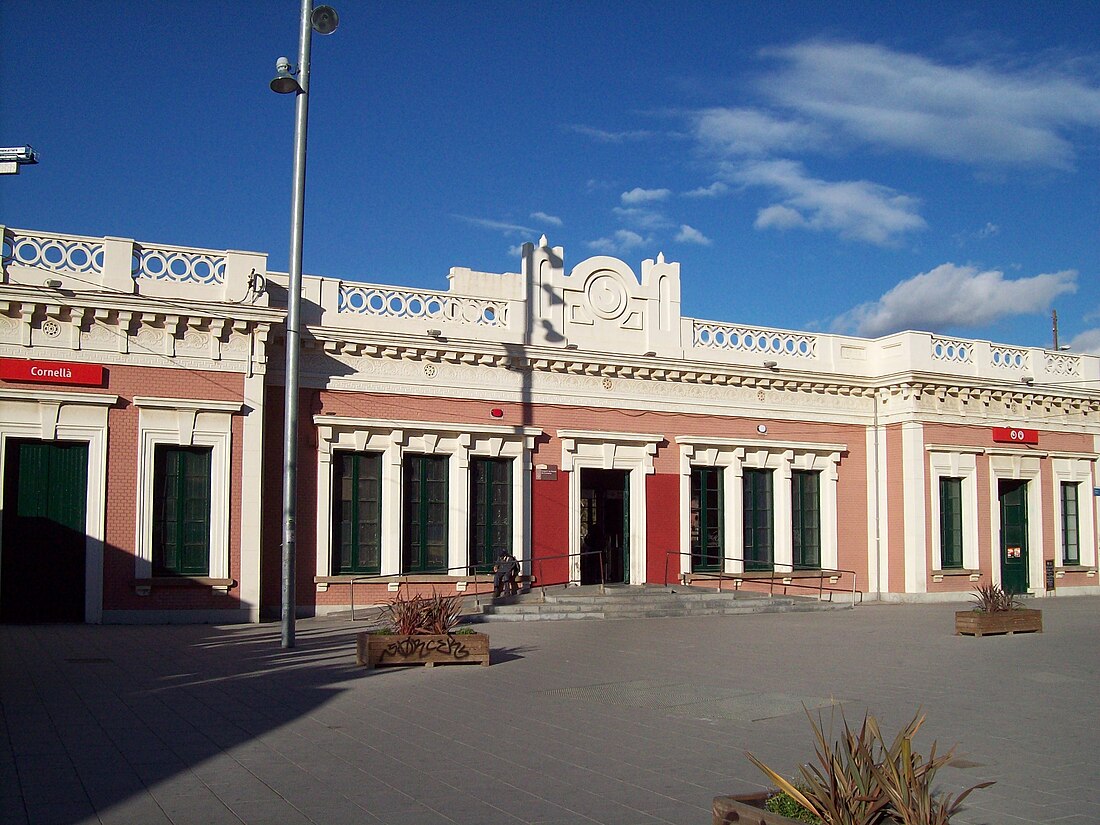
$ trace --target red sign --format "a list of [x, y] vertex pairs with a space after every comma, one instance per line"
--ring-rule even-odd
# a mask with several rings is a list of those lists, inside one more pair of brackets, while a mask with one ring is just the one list
[[1039, 435], [1038, 430], [1006, 427], [997, 427], [993, 429], [993, 441], [995, 442], [1037, 445], [1039, 442]]
[[0, 380], [95, 386], [103, 386], [103, 369], [102, 365], [68, 363], [64, 362], [29, 360], [0, 359]]

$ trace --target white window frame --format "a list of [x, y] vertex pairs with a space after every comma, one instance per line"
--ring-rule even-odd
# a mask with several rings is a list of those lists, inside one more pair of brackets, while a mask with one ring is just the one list
[[472, 456], [513, 460], [513, 551], [525, 570], [529, 570], [530, 548], [530, 525], [531, 459], [535, 438], [543, 433], [539, 428], [436, 422], [394, 421], [317, 414], [313, 419], [318, 428], [318, 476], [316, 577], [318, 592], [327, 590], [332, 573], [332, 511], [335, 494], [332, 461], [334, 451], [382, 452], [382, 539], [380, 576], [400, 576], [403, 521], [403, 463], [405, 456], [416, 453], [448, 456], [448, 566], [456, 576], [459, 569], [469, 563], [469, 508], [470, 494], [469, 461]]
[[961, 478], [962, 532], [963, 550], [961, 571], [948, 567], [951, 572], [972, 572], [978, 570], [980, 560], [979, 545], [976, 453], [932, 448], [928, 452], [930, 507], [928, 531], [931, 539], [931, 557], [929, 566], [933, 573], [943, 573], [942, 554], [940, 484], [940, 478]]
[[230, 578], [230, 550], [229, 545], [231, 506], [232, 416], [243, 411], [241, 402], [151, 397], [134, 397], [134, 405], [139, 409], [136, 526], [135, 578], [148, 579], [153, 576], [153, 552], [155, 454], [158, 445], [211, 448], [210, 534], [208, 578], [225, 580]]
[[839, 562], [837, 493], [838, 487], [838, 467], [842, 454], [847, 453], [847, 445], [693, 436], [681, 436], [674, 439], [680, 446], [680, 487], [681, 493], [680, 574], [690, 574], [690, 477], [692, 466], [723, 467], [725, 553], [729, 560], [724, 563], [724, 573], [744, 573], [743, 496], [743, 469], [768, 469], [773, 471], [773, 571], [778, 572], [793, 572], [792, 475], [794, 470], [820, 473], [819, 497], [820, 519], [820, 561], [822, 570], [836, 570]]
[[1056, 556], [1059, 568], [1067, 565], [1064, 558], [1063, 523], [1061, 488], [1062, 482], [1078, 484], [1078, 528], [1079, 560], [1076, 566], [1093, 568], [1096, 564], [1095, 499], [1093, 492], [1093, 483], [1096, 461], [1094, 457], [1076, 456], [1052, 456], [1052, 481], [1055, 515], [1054, 524]]

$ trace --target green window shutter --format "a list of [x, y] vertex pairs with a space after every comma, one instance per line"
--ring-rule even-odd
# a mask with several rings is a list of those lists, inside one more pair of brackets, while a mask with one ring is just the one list
[[366, 453], [339, 451], [333, 457], [333, 477], [336, 494], [333, 501], [334, 571], [336, 575], [357, 573], [375, 574], [380, 572], [381, 545], [381, 483], [382, 457], [380, 453]]
[[157, 445], [154, 450], [154, 477], [153, 566], [155, 575], [209, 576], [211, 488], [211, 464], [212, 448]]
[[821, 564], [820, 491], [820, 473], [808, 471], [792, 471], [793, 562], [796, 569], [819, 569]]
[[1061, 482], [1062, 524], [1062, 565], [1080, 565], [1079, 535], [1078, 494], [1079, 485], [1074, 482]]
[[469, 563], [472, 569], [484, 572], [489, 571], [502, 550], [512, 552], [512, 461], [507, 459], [474, 458], [471, 462], [470, 476], [471, 498], [469, 517]]
[[743, 473], [743, 510], [744, 564], [746, 571], [769, 571], [773, 569], [773, 471], [764, 469], [746, 469]]
[[403, 572], [443, 572], [447, 570], [448, 496], [448, 460], [446, 456], [424, 455], [408, 455], [403, 461], [404, 532], [402, 562]]
[[961, 569], [963, 565], [962, 478], [941, 477], [939, 481], [940, 507], [941, 569]]
[[722, 487], [722, 469], [713, 467], [696, 467], [691, 469], [690, 512], [692, 570], [696, 572], [722, 570], [724, 555], [724, 513]]

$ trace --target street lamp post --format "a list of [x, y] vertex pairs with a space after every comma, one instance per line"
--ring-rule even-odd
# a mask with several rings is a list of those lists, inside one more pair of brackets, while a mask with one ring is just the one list
[[295, 641], [295, 607], [297, 480], [297, 444], [299, 409], [300, 312], [302, 281], [302, 259], [310, 57], [312, 31], [328, 35], [338, 26], [338, 17], [334, 9], [324, 5], [314, 8], [312, 0], [302, 0], [298, 66], [296, 70], [284, 56], [277, 61], [277, 74], [269, 86], [279, 94], [296, 94], [294, 145], [294, 181], [292, 194], [288, 292], [287, 301], [284, 436], [282, 563], [282, 648], [293, 648]]

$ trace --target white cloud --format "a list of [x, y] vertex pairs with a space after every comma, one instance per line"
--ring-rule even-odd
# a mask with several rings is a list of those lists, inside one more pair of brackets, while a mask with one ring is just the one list
[[684, 193], [684, 197], [703, 198], [709, 198], [721, 196], [729, 192], [730, 187], [725, 183], [721, 181], [716, 181], [706, 187], [701, 187]]
[[587, 243], [588, 247], [600, 253], [611, 255], [621, 254], [634, 248], [646, 245], [651, 243], [650, 239], [645, 238], [635, 232], [623, 229], [615, 232], [612, 236], [600, 238]]
[[794, 209], [786, 206], [775, 204], [759, 210], [753, 226], [758, 229], [772, 229], [808, 228], [808, 223], [801, 213]]
[[726, 156], [759, 156], [813, 147], [827, 139], [827, 133], [813, 123], [783, 120], [763, 111], [744, 108], [714, 108], [695, 114], [694, 132], [696, 138], [705, 149]]
[[839, 330], [853, 331], [862, 336], [876, 337], [908, 329], [916, 329], [937, 332], [953, 328], [979, 327], [1009, 316], [1046, 312], [1057, 295], [1076, 292], [1076, 271], [1069, 270], [1015, 279], [1006, 279], [1003, 272], [996, 270], [979, 271], [976, 267], [946, 263], [898, 284], [877, 300], [858, 306], [837, 318], [834, 327]]
[[553, 225], [558, 227], [563, 226], [562, 218], [539, 211], [537, 211], [530, 214], [530, 218], [537, 221]]
[[1072, 338], [1069, 342], [1070, 349], [1074, 352], [1086, 354], [1100, 355], [1100, 328], [1094, 328], [1083, 332]]
[[1100, 128], [1100, 87], [1058, 69], [1007, 70], [988, 65], [950, 65], [877, 45], [814, 41], [764, 52], [784, 63], [760, 85], [776, 102], [822, 124], [829, 124], [861, 140], [950, 160], [978, 164], [1034, 164], [1064, 168], [1072, 166], [1075, 150], [1065, 134], [1074, 127]]
[[582, 125], [570, 125], [569, 129], [575, 132], [592, 138], [599, 142], [608, 143], [623, 143], [649, 139], [654, 133], [646, 130], [636, 130], [612, 132]]
[[673, 225], [664, 214], [657, 210], [646, 208], [639, 208], [613, 207], [612, 212], [625, 224], [638, 229], [647, 230], [663, 229]]
[[712, 244], [712, 240], [706, 237], [703, 233], [687, 224], [682, 224], [679, 232], [674, 239], [679, 242], [708, 246]]
[[755, 224], [758, 229], [779, 228], [801, 228], [836, 231], [842, 236], [880, 245], [890, 245], [905, 233], [925, 229], [926, 223], [917, 212], [918, 200], [868, 181], [830, 182], [810, 177], [799, 163], [788, 160], [750, 161], [730, 168], [729, 173], [740, 183], [771, 188], [783, 196], [782, 203], [772, 205], [760, 211]]
[[455, 214], [451, 216], [468, 223], [472, 225], [500, 232], [506, 236], [517, 235], [531, 236], [539, 234], [537, 230], [521, 225], [491, 219], [479, 218], [463, 215]]
[[629, 206], [665, 200], [670, 196], [671, 192], [668, 188], [650, 189], [645, 189], [637, 187], [629, 191], [622, 193], [621, 198], [622, 203]]

